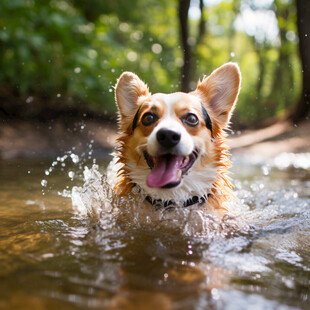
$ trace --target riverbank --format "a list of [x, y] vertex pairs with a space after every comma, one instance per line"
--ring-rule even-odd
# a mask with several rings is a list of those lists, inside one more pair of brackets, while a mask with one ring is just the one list
[[[103, 157], [110, 153], [117, 137], [115, 119], [111, 120], [86, 120], [58, 120], [46, 122], [14, 120], [4, 121], [0, 122], [0, 159], [29, 158], [53, 158], [60, 156], [69, 151], [79, 154], [86, 152], [92, 151], [94, 157]], [[229, 143], [233, 155], [250, 156], [255, 156], [263, 159], [271, 158], [283, 152], [292, 153], [299, 153], [310, 152], [310, 121], [306, 121], [295, 126], [288, 122], [278, 122], [271, 126], [262, 129], [254, 130], [247, 130], [231, 134]]]
[[92, 151], [95, 157], [105, 157], [111, 152], [112, 146], [116, 136], [116, 129], [115, 120], [103, 120], [99, 121], [74, 119], [67, 120], [57, 119], [59, 120], [45, 122], [33, 121], [12, 120], [0, 122], [0, 159], [31, 158], [55, 158], [63, 155], [67, 152], [72, 151], [77, 154]]
[[229, 143], [233, 155], [237, 155], [255, 157], [261, 159], [267, 159], [272, 158], [282, 153], [310, 153], [310, 121], [308, 120], [296, 125], [286, 121], [278, 122], [270, 126], [261, 129], [253, 130], [246, 130], [241, 133], [240, 132], [231, 136]]

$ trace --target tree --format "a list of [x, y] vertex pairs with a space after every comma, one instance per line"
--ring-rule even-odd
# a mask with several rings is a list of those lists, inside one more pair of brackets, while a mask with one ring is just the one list
[[298, 122], [308, 117], [310, 112], [310, 1], [306, 0], [296, 0], [297, 10], [297, 22], [299, 38], [299, 49], [302, 67], [302, 91], [300, 99], [292, 116], [292, 120], [295, 122]]
[[294, 44], [287, 39], [287, 34], [290, 29], [292, 22], [292, 18], [295, 27], [295, 13], [296, 15], [295, 7], [282, 2], [284, 1], [275, 0], [274, 4], [276, 8], [275, 12], [277, 17], [279, 30], [279, 36], [280, 46], [278, 49], [278, 60], [274, 72], [274, 78], [271, 90], [270, 96], [277, 104], [278, 110], [281, 106], [286, 109], [292, 101], [291, 90], [293, 86], [293, 76], [291, 54], [292, 56], [292, 49], [295, 48]]
[[189, 0], [179, 0], [179, 8], [178, 12], [179, 16], [180, 34], [180, 38], [183, 49], [183, 65], [181, 71], [181, 91], [187, 92], [191, 90], [190, 84], [192, 79], [195, 75], [196, 67], [192, 65], [194, 64], [198, 57], [197, 52], [198, 45], [201, 44], [206, 33], [206, 23], [204, 9], [204, 0], [199, 0], [200, 18], [197, 28], [197, 39], [193, 39], [195, 43], [189, 44], [189, 38], [190, 40], [189, 31], [189, 21], [188, 14], [191, 1]]
[[181, 41], [183, 49], [183, 61], [184, 59], [183, 65], [181, 71], [181, 91], [188, 92], [190, 89], [189, 84], [190, 86], [191, 74], [191, 51], [190, 46], [188, 40], [189, 36], [188, 17], [188, 13], [190, 4], [190, 0], [179, 0], [179, 9], [178, 11], [179, 17]]

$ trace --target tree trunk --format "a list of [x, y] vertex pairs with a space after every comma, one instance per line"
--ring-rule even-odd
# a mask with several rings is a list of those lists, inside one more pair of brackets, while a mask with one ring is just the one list
[[258, 47], [257, 52], [259, 60], [259, 65], [258, 63], [259, 69], [259, 76], [258, 81], [256, 87], [257, 96], [257, 100], [258, 104], [261, 104], [262, 98], [262, 89], [264, 85], [265, 77], [265, 58], [264, 54], [265, 52], [262, 47], [261, 49], [259, 48]]
[[197, 34], [196, 45], [192, 46], [191, 63], [191, 75], [190, 77], [195, 80], [195, 79], [199, 80], [198, 79], [196, 72], [198, 67], [199, 62], [198, 61], [198, 48], [201, 43], [203, 43], [203, 40], [206, 33], [206, 23], [204, 9], [204, 4], [203, 0], [200, 0], [199, 5], [201, 16], [200, 15], [200, 20], [198, 25]]
[[191, 53], [190, 46], [188, 42], [189, 33], [188, 28], [188, 13], [190, 4], [190, 0], [179, 0], [179, 18], [181, 34], [181, 41], [183, 49], [183, 58], [184, 62], [181, 71], [181, 91], [186, 92], [190, 91], [191, 71]]
[[276, 103], [275, 106], [274, 113], [280, 109], [286, 109], [291, 102], [291, 90], [293, 86], [293, 79], [291, 67], [290, 56], [290, 44], [287, 39], [286, 35], [289, 29], [289, 24], [290, 18], [293, 13], [291, 12], [292, 10], [289, 5], [283, 5], [281, 1], [275, 0], [274, 3], [277, 9], [275, 10], [278, 22], [279, 27], [279, 31], [280, 47], [278, 50], [278, 59], [273, 75], [273, 82], [269, 97], [272, 102]]
[[206, 23], [204, 11], [204, 4], [203, 0], [200, 0], [199, 6], [201, 15], [199, 25], [198, 34], [197, 43], [197, 47], [200, 44], [206, 32]]
[[299, 47], [302, 69], [302, 90], [301, 97], [292, 116], [292, 120], [295, 122], [298, 122], [309, 117], [310, 107], [310, 0], [296, 0], [297, 8], [297, 22], [299, 38]]

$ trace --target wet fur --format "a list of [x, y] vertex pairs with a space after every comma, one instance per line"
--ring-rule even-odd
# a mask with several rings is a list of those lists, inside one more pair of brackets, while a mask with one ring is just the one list
[[[181, 93], [176, 93], [168, 95], [159, 94], [151, 95], [148, 88], [135, 74], [128, 72], [123, 73], [116, 84], [116, 100], [119, 110], [119, 136], [116, 147], [115, 158], [110, 169], [109, 178], [116, 193], [120, 196], [132, 195], [132, 187], [138, 187], [138, 195], [150, 195], [153, 199], [172, 200], [177, 204], [181, 206], [183, 202], [194, 195], [201, 196], [209, 194], [208, 200], [201, 208], [207, 212], [220, 217], [230, 211], [227, 203], [233, 195], [231, 183], [226, 171], [230, 166], [229, 151], [226, 145], [226, 135], [224, 131], [227, 127], [239, 93], [241, 77], [238, 65], [229, 63], [216, 70], [208, 77], [204, 77], [202, 81], [198, 82], [197, 89], [189, 94]], [[146, 185], [146, 179], [151, 170], [145, 160], [143, 155], [152, 134], [164, 121], [168, 122], [173, 120], [174, 124], [179, 127], [180, 117], [186, 111], [191, 111], [199, 117], [199, 125], [195, 127], [182, 125], [185, 129], [183, 134], [191, 139], [194, 146], [199, 149], [199, 157], [178, 186], [170, 189], [158, 188], [151, 188]], [[154, 125], [145, 127], [141, 123], [141, 115], [154, 108], [160, 119]], [[212, 133], [206, 126], [201, 105], [205, 108], [211, 119], [212, 125]], [[134, 121], [137, 126], [132, 126]], [[148, 145], [152, 150], [152, 145]]]

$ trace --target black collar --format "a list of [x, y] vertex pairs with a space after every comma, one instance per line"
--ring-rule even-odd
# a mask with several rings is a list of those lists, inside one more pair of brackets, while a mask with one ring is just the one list
[[[192, 197], [188, 199], [183, 203], [183, 207], [185, 208], [196, 204], [202, 204], [206, 202], [211, 194], [206, 195], [208, 196], [205, 195], [201, 197], [195, 196]], [[175, 205], [175, 203], [173, 200], [163, 201], [161, 199], [153, 200], [150, 196], [146, 196], [145, 199], [147, 201], [154, 206], [158, 205], [162, 205], [165, 208], [167, 208], [173, 205]]]

